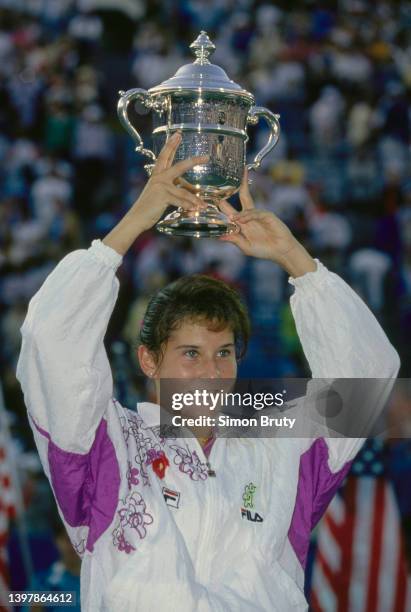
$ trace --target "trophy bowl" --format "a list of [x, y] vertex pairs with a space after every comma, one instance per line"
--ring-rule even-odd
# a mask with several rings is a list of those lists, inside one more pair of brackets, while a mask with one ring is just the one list
[[[190, 46], [196, 56], [195, 61], [180, 68], [173, 77], [147, 91], [139, 88], [119, 92], [118, 115], [121, 122], [136, 143], [136, 150], [150, 159], [151, 163], [144, 165], [149, 175], [157, 157], [165, 143], [177, 130], [181, 131], [182, 139], [174, 158], [176, 162], [196, 156], [208, 155], [211, 159], [206, 163], [193, 167], [178, 180], [178, 185], [201, 197], [208, 204], [206, 209], [186, 210], [178, 208], [166, 216], [156, 225], [156, 229], [166, 234], [199, 237], [217, 237], [224, 234], [239, 232], [238, 226], [219, 209], [219, 203], [239, 190], [245, 166], [253, 170], [259, 167], [263, 158], [273, 149], [279, 138], [279, 116], [265, 108], [254, 106], [254, 96], [229, 79], [222, 68], [209, 62], [209, 56], [216, 48], [204, 31]], [[130, 121], [128, 111], [129, 103], [138, 103], [153, 112], [153, 150], [146, 149], [139, 133]], [[247, 124], [257, 124], [260, 118], [264, 119], [270, 128], [267, 142], [249, 165], [246, 160]]]

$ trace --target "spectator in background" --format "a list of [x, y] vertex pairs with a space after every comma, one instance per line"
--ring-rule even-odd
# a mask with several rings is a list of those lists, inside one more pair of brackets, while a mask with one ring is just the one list
[[391, 268], [392, 262], [389, 256], [375, 249], [365, 248], [357, 251], [349, 258], [349, 267], [352, 279], [353, 287], [371, 307], [375, 313], [380, 313], [385, 303], [384, 288], [385, 278]]
[[337, 88], [328, 86], [321, 91], [321, 95], [311, 108], [310, 113], [310, 122], [314, 144], [316, 144], [319, 151], [326, 151], [337, 144], [342, 135], [343, 117], [345, 106], [344, 98]]
[[[69, 539], [62, 523], [56, 512], [51, 521], [51, 524], [55, 545], [58, 552], [58, 559], [46, 570], [35, 574], [27, 590], [35, 592], [41, 592], [46, 591], [58, 594], [72, 592], [75, 600], [76, 604], [69, 607], [74, 612], [80, 612], [80, 575], [81, 561], [79, 556], [73, 547]], [[48, 603], [47, 607], [40, 604], [21, 607], [23, 612], [59, 612], [62, 607], [57, 605], [53, 606]]]
[[75, 129], [73, 152], [73, 156], [76, 167], [75, 205], [78, 212], [86, 218], [95, 217], [99, 211], [97, 207], [98, 201], [98, 193], [106, 177], [110, 162], [113, 156], [113, 147], [111, 133], [103, 121], [104, 113], [100, 106], [93, 104], [85, 107]]
[[60, 165], [51, 159], [43, 170], [44, 174], [38, 178], [33, 184], [31, 190], [32, 203], [34, 215], [39, 221], [45, 229], [49, 228], [53, 220], [57, 214], [58, 202], [68, 205], [72, 201], [73, 191], [68, 175], [69, 171], [62, 165]]

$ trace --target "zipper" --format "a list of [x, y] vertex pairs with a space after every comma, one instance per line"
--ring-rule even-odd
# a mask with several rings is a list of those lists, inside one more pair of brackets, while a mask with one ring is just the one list
[[211, 468], [211, 466], [209, 462], [206, 463], [208, 468], [207, 472], [209, 477], [215, 477], [216, 475], [215, 471]]
[[196, 437], [195, 440], [200, 450], [200, 454], [202, 455], [202, 459], [204, 459], [204, 463], [206, 463], [208, 476], [213, 478], [216, 477], [216, 471], [212, 468], [210, 460], [211, 456], [213, 453], [216, 442], [217, 444], [217, 439], [218, 438], [214, 439], [212, 446], [208, 455], [208, 458], [206, 455], [201, 444], [200, 443]]
[[217, 438], [214, 442], [211, 449], [209, 454], [208, 457], [206, 455], [203, 449], [203, 448], [198, 440], [194, 435], [193, 438], [195, 444], [196, 444], [199, 450], [200, 451], [196, 453], [200, 456], [201, 461], [207, 465], [208, 471], [208, 475], [211, 476], [210, 471], [213, 472], [213, 477], [217, 476], [216, 475], [216, 471], [212, 469], [210, 461], [211, 456], [213, 453], [215, 445], [217, 442]]
[[202, 462], [207, 465], [207, 472], [208, 476], [212, 478], [216, 477], [216, 471], [212, 468], [210, 460], [211, 456], [213, 453], [215, 445], [217, 441], [217, 437], [213, 443], [209, 454], [207, 458], [202, 446], [195, 435], [186, 427], [182, 427], [183, 431], [189, 431], [191, 435], [189, 438], [192, 437], [195, 443], [200, 451], [200, 457], [202, 458]]
[[212, 440], [211, 441], [207, 441], [207, 444], [212, 444], [207, 456], [203, 448], [203, 453], [206, 459], [206, 463], [208, 470], [207, 470], [209, 478], [210, 477], [216, 477], [216, 473], [214, 469], [212, 467], [210, 461], [210, 457], [212, 453], [214, 446], [216, 442], [216, 438], [212, 438]]
[[[214, 477], [208, 477], [205, 484], [208, 488], [205, 506], [205, 514], [201, 529], [200, 541], [198, 546], [197, 563], [197, 569], [196, 570], [197, 578], [205, 584], [207, 584], [210, 576], [210, 566], [211, 560], [210, 549], [210, 545], [214, 531], [215, 523], [213, 519], [213, 511], [216, 507], [215, 500], [215, 495], [218, 483], [215, 478], [215, 472], [211, 467], [211, 461], [206, 461], [209, 471], [214, 472]], [[195, 442], [200, 449], [201, 456], [205, 460], [207, 459], [201, 446], [196, 437]], [[217, 438], [212, 445], [208, 460], [214, 452], [214, 446], [218, 443]]]

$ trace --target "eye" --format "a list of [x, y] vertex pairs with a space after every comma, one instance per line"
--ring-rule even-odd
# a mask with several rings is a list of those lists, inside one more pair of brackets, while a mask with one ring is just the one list
[[221, 349], [218, 354], [219, 354], [220, 357], [227, 357], [231, 355], [232, 353], [233, 352], [229, 349], [225, 348], [226, 349]]
[[186, 355], [189, 359], [193, 359], [198, 356], [198, 351], [195, 349], [190, 349], [184, 352], [185, 357]]

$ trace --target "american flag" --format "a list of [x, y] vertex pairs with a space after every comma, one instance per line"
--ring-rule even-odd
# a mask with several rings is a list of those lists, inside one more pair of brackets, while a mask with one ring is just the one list
[[411, 584], [410, 571], [407, 564], [398, 506], [392, 484], [384, 475], [384, 446], [382, 440], [367, 440], [355, 461], [343, 487], [333, 499], [317, 530], [317, 548], [313, 567], [310, 602], [312, 612], [411, 612]]
[[0, 431], [0, 612], [8, 612], [9, 608], [7, 599], [7, 595], [9, 588], [9, 580], [7, 546], [10, 521], [16, 516], [16, 500], [12, 483], [9, 452], [7, 438], [4, 432]]

